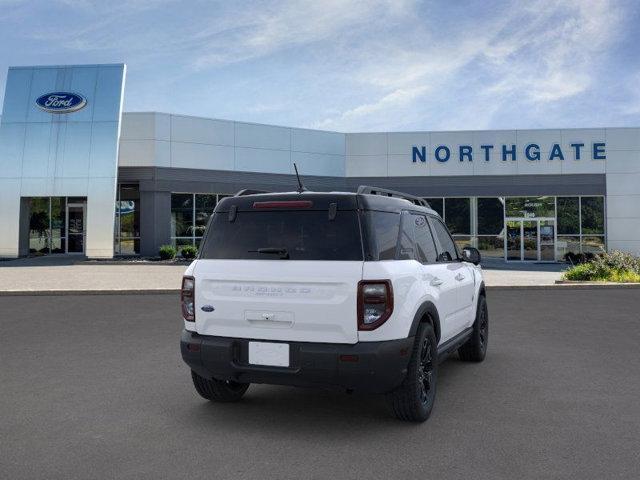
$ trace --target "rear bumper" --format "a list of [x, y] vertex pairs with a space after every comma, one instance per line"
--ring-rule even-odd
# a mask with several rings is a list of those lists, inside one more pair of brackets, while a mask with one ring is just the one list
[[195, 372], [204, 377], [248, 383], [257, 383], [313, 387], [340, 388], [372, 393], [383, 393], [391, 391], [401, 383], [405, 376], [413, 344], [414, 337], [382, 342], [362, 342], [351, 345], [297, 342], [287, 342], [290, 346], [290, 367], [255, 366], [248, 363], [248, 339], [206, 336], [183, 330], [181, 340], [181, 351], [183, 359]]

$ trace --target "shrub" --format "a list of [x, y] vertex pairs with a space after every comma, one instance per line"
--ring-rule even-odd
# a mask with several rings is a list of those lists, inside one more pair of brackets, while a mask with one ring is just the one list
[[189, 259], [187, 260], [194, 259], [198, 253], [198, 249], [194, 246], [192, 245], [188, 245], [181, 248], [181, 254], [184, 259]]
[[162, 260], [167, 260], [175, 258], [175, 257], [177, 253], [176, 248], [171, 245], [162, 245], [159, 250], [159, 255]]
[[565, 261], [574, 265], [582, 264], [590, 261], [594, 259], [596, 255], [592, 252], [580, 253], [569, 252], [564, 255]]
[[591, 281], [632, 282], [640, 282], [640, 258], [627, 253], [617, 251], [609, 252], [593, 256], [590, 260], [575, 265], [569, 269], [564, 274], [564, 278], [568, 280]]

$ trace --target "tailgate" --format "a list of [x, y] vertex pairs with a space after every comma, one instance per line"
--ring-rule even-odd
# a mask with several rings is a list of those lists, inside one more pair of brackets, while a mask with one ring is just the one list
[[356, 343], [358, 338], [357, 331], [357, 284], [362, 278], [362, 261], [199, 260], [195, 268], [196, 331], [204, 335], [272, 340], [330, 343]]

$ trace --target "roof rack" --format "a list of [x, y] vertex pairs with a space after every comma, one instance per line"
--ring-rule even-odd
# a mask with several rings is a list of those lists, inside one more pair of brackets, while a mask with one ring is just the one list
[[357, 190], [357, 194], [366, 194], [383, 196], [399, 198], [407, 200], [412, 203], [416, 205], [422, 206], [427, 208], [431, 208], [428, 202], [422, 198], [400, 192], [391, 190], [372, 186], [360, 185]]
[[236, 197], [250, 195], [256, 194], [273, 193], [265, 190], [249, 189], [243, 189], [239, 191], [233, 196]]

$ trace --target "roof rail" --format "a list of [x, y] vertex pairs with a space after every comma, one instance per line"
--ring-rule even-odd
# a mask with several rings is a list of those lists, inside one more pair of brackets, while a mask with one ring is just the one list
[[273, 192], [271, 192], [263, 190], [251, 189], [243, 189], [239, 191], [233, 196], [236, 197], [250, 195], [256, 194], [271, 193]]
[[357, 190], [357, 194], [366, 194], [383, 196], [399, 198], [407, 200], [413, 204], [429, 208], [431, 208], [428, 202], [422, 198], [400, 192], [391, 190], [372, 186], [360, 185]]

